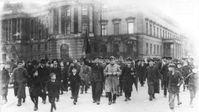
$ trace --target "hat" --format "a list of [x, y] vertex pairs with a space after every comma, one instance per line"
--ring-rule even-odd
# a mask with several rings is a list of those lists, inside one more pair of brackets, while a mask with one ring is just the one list
[[45, 64], [47, 62], [43, 59], [41, 59], [40, 63], [43, 64]]
[[54, 73], [50, 73], [50, 77], [51, 77], [55, 75], [56, 77], [56, 74]]
[[132, 58], [129, 57], [125, 60], [129, 61], [132, 61]]
[[22, 63], [24, 62], [22, 60], [18, 60], [17, 63], [17, 64]]
[[169, 64], [168, 67], [172, 67], [176, 68], [176, 65], [172, 63], [173, 64]]
[[151, 62], [152, 61], [153, 63], [154, 60], [150, 58], [146, 61]]
[[114, 60], [116, 58], [114, 56], [110, 56], [110, 60]]

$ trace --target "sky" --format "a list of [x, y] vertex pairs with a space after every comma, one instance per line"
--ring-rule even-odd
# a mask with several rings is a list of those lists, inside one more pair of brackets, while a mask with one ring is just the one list
[[[168, 16], [168, 17], [177, 22], [177, 23], [182, 30], [182, 31], [189, 39], [193, 44], [195, 47], [195, 53], [194, 55], [198, 55], [199, 56], [199, 47], [197, 47], [199, 35], [199, 0], [99, 0], [97, 1], [101, 1], [107, 6], [105, 7], [114, 6], [121, 6], [125, 7], [126, 5], [130, 5], [134, 6], [135, 5], [139, 5], [143, 7], [147, 7], [152, 8], [161, 13], [164, 15]], [[56, 1], [54, 0], [0, 0], [0, 7], [2, 7], [3, 3], [4, 2], [8, 1], [15, 2], [21, 2], [30, 3], [28, 2], [36, 3], [40, 5], [46, 4], [50, 2], [51, 1]], [[198, 54], [196, 54], [197, 53], [198, 51]]]

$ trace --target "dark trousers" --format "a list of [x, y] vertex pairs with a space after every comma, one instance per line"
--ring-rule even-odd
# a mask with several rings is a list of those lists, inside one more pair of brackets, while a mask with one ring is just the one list
[[167, 96], [167, 94], [168, 82], [166, 81], [162, 81], [161, 85], [162, 85], [163, 90], [164, 88], [164, 96]]
[[42, 88], [43, 92], [41, 93], [41, 97], [43, 101], [46, 101], [46, 95], [47, 97], [45, 86], [46, 88], [46, 83], [42, 83]]
[[84, 89], [86, 93], [89, 87], [89, 83], [86, 81], [82, 80], [81, 83], [81, 93], [83, 93]]
[[99, 82], [101, 81], [97, 82], [91, 82], [92, 88], [92, 97], [94, 101], [100, 101], [100, 100], [102, 94], [103, 86], [103, 82]]
[[109, 102], [116, 101], [116, 94], [111, 95], [113, 94], [110, 92], [106, 93], [108, 94], [108, 98]]
[[34, 104], [34, 106], [38, 108], [38, 96], [30, 96], [31, 99]]
[[122, 95], [123, 89], [123, 82], [120, 78], [119, 85], [120, 89], [119, 90], [119, 94]]
[[64, 91], [68, 91], [68, 80], [64, 80], [63, 83], [63, 89]]
[[56, 110], [55, 97], [51, 96], [49, 96], [49, 101], [51, 104], [51, 110], [50, 108], [51, 112], [52, 112], [54, 108]]
[[71, 89], [72, 97], [73, 97], [75, 102], [77, 102], [79, 91], [79, 89], [80, 85], [78, 84], [74, 85], [73, 85]]
[[131, 91], [125, 91], [124, 94], [125, 92], [125, 97], [128, 98], [132, 97], [131, 96]]

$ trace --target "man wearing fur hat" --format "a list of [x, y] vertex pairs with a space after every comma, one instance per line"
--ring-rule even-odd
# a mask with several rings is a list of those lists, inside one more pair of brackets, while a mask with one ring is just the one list
[[104, 72], [106, 78], [105, 79], [105, 90], [108, 94], [109, 103], [108, 103], [110, 106], [113, 102], [113, 105], [116, 101], [116, 95], [118, 91], [119, 83], [119, 77], [121, 73], [120, 67], [119, 65], [115, 63], [115, 59], [112, 55], [110, 58], [110, 64], [109, 64], [105, 67]]

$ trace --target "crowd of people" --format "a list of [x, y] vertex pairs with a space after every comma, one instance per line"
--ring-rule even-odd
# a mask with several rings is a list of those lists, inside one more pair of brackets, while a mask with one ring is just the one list
[[116, 58], [112, 55], [109, 59], [105, 59], [101, 57], [98, 57], [92, 60], [84, 57], [79, 60], [75, 59], [71, 61], [66, 61], [54, 59], [54, 60], [41, 59], [39, 62], [35, 60], [26, 62], [19, 60], [8, 72], [8, 68], [7, 64], [2, 64], [1, 75], [0, 79], [1, 83], [0, 92], [3, 98], [7, 103], [8, 86], [11, 82], [14, 86], [14, 94], [18, 99], [17, 106], [21, 106], [26, 99], [26, 90], [25, 92], [26, 85], [29, 89], [30, 97], [34, 105], [34, 111], [38, 111], [38, 98], [41, 97], [42, 99], [42, 103], [45, 104], [48, 98], [51, 105], [50, 112], [56, 109], [56, 103], [54, 102], [59, 102], [59, 96], [66, 92], [71, 91], [71, 99], [73, 100], [73, 104], [76, 105], [80, 97], [79, 94], [87, 93], [88, 90], [91, 86], [92, 98], [93, 102], [100, 106], [100, 99], [104, 90], [105, 93], [108, 100], [108, 105], [116, 104], [117, 97], [122, 96], [123, 92], [125, 97], [124, 101], [128, 101], [131, 100], [132, 86], [134, 85], [138, 92], [138, 82], [142, 86], [147, 85], [148, 89], [149, 101], [155, 100], [155, 94], [160, 93], [160, 88], [162, 88], [165, 98], [167, 97], [167, 91], [168, 93], [170, 111], [174, 111], [175, 103], [175, 99], [177, 96], [177, 104], [180, 105], [183, 103], [180, 100], [180, 88], [182, 84], [184, 92], [187, 88], [190, 92], [190, 105], [192, 105], [196, 94], [197, 88], [198, 76], [197, 72], [197, 67], [193, 64], [194, 60], [190, 60], [186, 59], [182, 60], [175, 60], [170, 58], [164, 57], [161, 59], [155, 59], [151, 58], [147, 59], [140, 59], [134, 60], [131, 58], [122, 59], [124, 58]]

